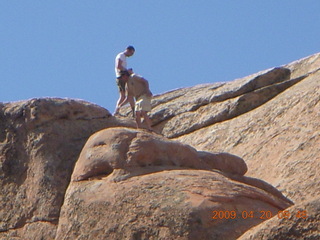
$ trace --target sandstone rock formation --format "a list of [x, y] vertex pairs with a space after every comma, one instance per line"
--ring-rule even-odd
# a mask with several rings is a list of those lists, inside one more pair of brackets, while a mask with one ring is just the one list
[[81, 101], [62, 99], [34, 99], [32, 100], [3, 104], [0, 108], [0, 176], [0, 239], [54, 239], [61, 208], [64, 198], [65, 192], [70, 180], [74, 165], [84, 144], [89, 136], [100, 129], [116, 126], [133, 126], [133, 123], [121, 122], [113, 117], [108, 111], [98, 106]]
[[[267, 211], [273, 214], [290, 206], [291, 202], [273, 188], [262, 185], [262, 189], [257, 187], [259, 180], [253, 181], [242, 176], [246, 170], [245, 162], [237, 157], [226, 154], [212, 154], [204, 152], [199, 153], [191, 147], [142, 131], [120, 128], [111, 128], [99, 132], [90, 137], [83, 149], [77, 162], [72, 177], [73, 181], [69, 186], [59, 220], [59, 225], [56, 239], [91, 239], [215, 239], [216, 237], [224, 239], [234, 239], [253, 226], [262, 222], [262, 211]], [[255, 217], [244, 219], [247, 212], [252, 212]], [[224, 172], [214, 171], [213, 166], [219, 166]], [[230, 213], [239, 215], [236, 219], [230, 219]], [[90, 178], [89, 181], [82, 181]], [[234, 176], [229, 178], [229, 174]]]
[[[251, 227], [265, 220], [259, 218], [264, 214], [260, 211], [268, 211], [275, 214], [280, 210], [289, 206], [288, 202], [258, 188], [234, 181], [217, 172], [200, 170], [172, 169], [151, 174], [138, 175], [116, 183], [108, 178], [83, 182], [74, 182], [69, 186], [61, 213], [56, 239], [218, 239], [234, 239]], [[237, 214], [237, 219], [226, 219], [232, 211]], [[246, 212], [254, 212], [255, 217], [247, 218]], [[221, 220], [215, 212], [220, 212]]]
[[314, 240], [319, 239], [320, 225], [320, 201], [319, 197], [314, 199], [310, 200], [291, 207], [282, 212], [277, 216], [273, 218], [250, 230], [240, 237], [239, 240], [253, 240], [258, 239], [265, 240], [282, 239], [309, 240], [313, 239]]
[[115, 170], [123, 169], [126, 174], [140, 172], [141, 168], [148, 167], [147, 173], [159, 171], [157, 168], [158, 166], [162, 170], [170, 167], [187, 168], [207, 170], [216, 169], [226, 173], [243, 175], [247, 172], [247, 167], [244, 161], [239, 157], [224, 153], [220, 153], [198, 152], [190, 146], [182, 144], [178, 142], [171, 141], [161, 136], [148, 133], [147, 132], [124, 128], [111, 128], [102, 130], [91, 136], [82, 151], [76, 165], [72, 176], [72, 180], [77, 181], [83, 180], [101, 175], [105, 176], [110, 174]]
[[153, 102], [154, 108], [151, 114], [155, 128], [164, 135], [204, 151], [227, 152], [243, 158], [249, 167], [246, 175], [264, 180], [281, 190], [283, 194], [297, 203], [306, 202], [310, 199], [319, 198], [320, 186], [320, 175], [319, 171], [320, 163], [320, 107], [319, 103], [320, 95], [320, 54], [316, 54], [283, 66], [260, 72], [250, 76], [227, 83], [206, 84], [189, 88], [175, 90], [155, 97]]
[[[320, 176], [319, 172], [320, 162], [320, 79], [320, 53], [285, 66], [286, 69], [291, 69], [294, 80], [287, 80], [286, 82], [300, 80], [298, 82], [262, 105], [237, 117], [208, 126], [178, 138], [181, 142], [189, 144], [200, 150], [209, 151], [221, 151], [230, 153], [244, 158], [248, 166], [247, 176], [257, 177], [270, 183], [279, 189], [287, 196], [295, 202], [300, 202], [318, 196], [320, 191]], [[207, 116], [211, 113], [202, 113]], [[236, 84], [236, 81], [228, 84]], [[268, 88], [274, 88], [273, 84]], [[184, 121], [182, 116], [180, 122]]]
[[[263, 71], [250, 76], [225, 83], [204, 84], [189, 88], [179, 89], [157, 96], [153, 99], [151, 116], [154, 128], [163, 136], [133, 129], [135, 125], [132, 118], [115, 118], [105, 109], [83, 101], [66, 99], [35, 99], [12, 103], [0, 103], [0, 239], [38, 240], [45, 239], [245, 239], [318, 239], [320, 235], [319, 225], [320, 159], [320, 54], [316, 54], [287, 65]], [[278, 210], [290, 212], [290, 216], [281, 219], [278, 214]], [[297, 211], [308, 213], [305, 219], [296, 215]]]

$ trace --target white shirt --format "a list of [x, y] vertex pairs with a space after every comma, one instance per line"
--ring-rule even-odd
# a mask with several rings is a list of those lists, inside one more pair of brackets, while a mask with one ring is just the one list
[[119, 77], [120, 76], [120, 72], [117, 68], [118, 63], [119, 59], [122, 61], [122, 65], [121, 63], [122, 67], [125, 67], [123, 68], [127, 69], [127, 65], [126, 56], [124, 53], [125, 52], [122, 52], [118, 54], [115, 59], [115, 69], [116, 77]]

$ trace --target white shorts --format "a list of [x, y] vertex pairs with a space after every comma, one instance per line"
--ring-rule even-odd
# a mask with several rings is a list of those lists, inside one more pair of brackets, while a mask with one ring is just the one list
[[151, 111], [151, 101], [152, 97], [150, 96], [143, 95], [139, 97], [136, 101], [135, 106], [135, 110], [136, 112], [140, 111], [144, 111], [147, 112]]

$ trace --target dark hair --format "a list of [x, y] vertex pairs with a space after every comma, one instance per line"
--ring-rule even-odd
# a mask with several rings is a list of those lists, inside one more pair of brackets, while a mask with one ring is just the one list
[[135, 48], [133, 46], [129, 45], [126, 49], [128, 50], [135, 51]]
[[122, 70], [124, 71], [120, 71], [120, 75], [121, 77], [125, 75], [128, 76], [130, 76], [129, 72], [126, 70]]

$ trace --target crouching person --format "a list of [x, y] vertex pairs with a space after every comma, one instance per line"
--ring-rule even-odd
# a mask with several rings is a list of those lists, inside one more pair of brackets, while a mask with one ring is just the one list
[[133, 73], [131, 75], [130, 73], [126, 71], [126, 72], [122, 73], [122, 78], [126, 83], [126, 90], [127, 92], [125, 101], [120, 105], [122, 106], [126, 104], [128, 102], [132, 101], [133, 98], [135, 98], [135, 111], [137, 128], [142, 128], [141, 118], [145, 118], [144, 119], [147, 125], [148, 130], [152, 132], [151, 121], [147, 113], [151, 111], [151, 105], [152, 93], [150, 90], [148, 81], [141, 76], [138, 75]]

